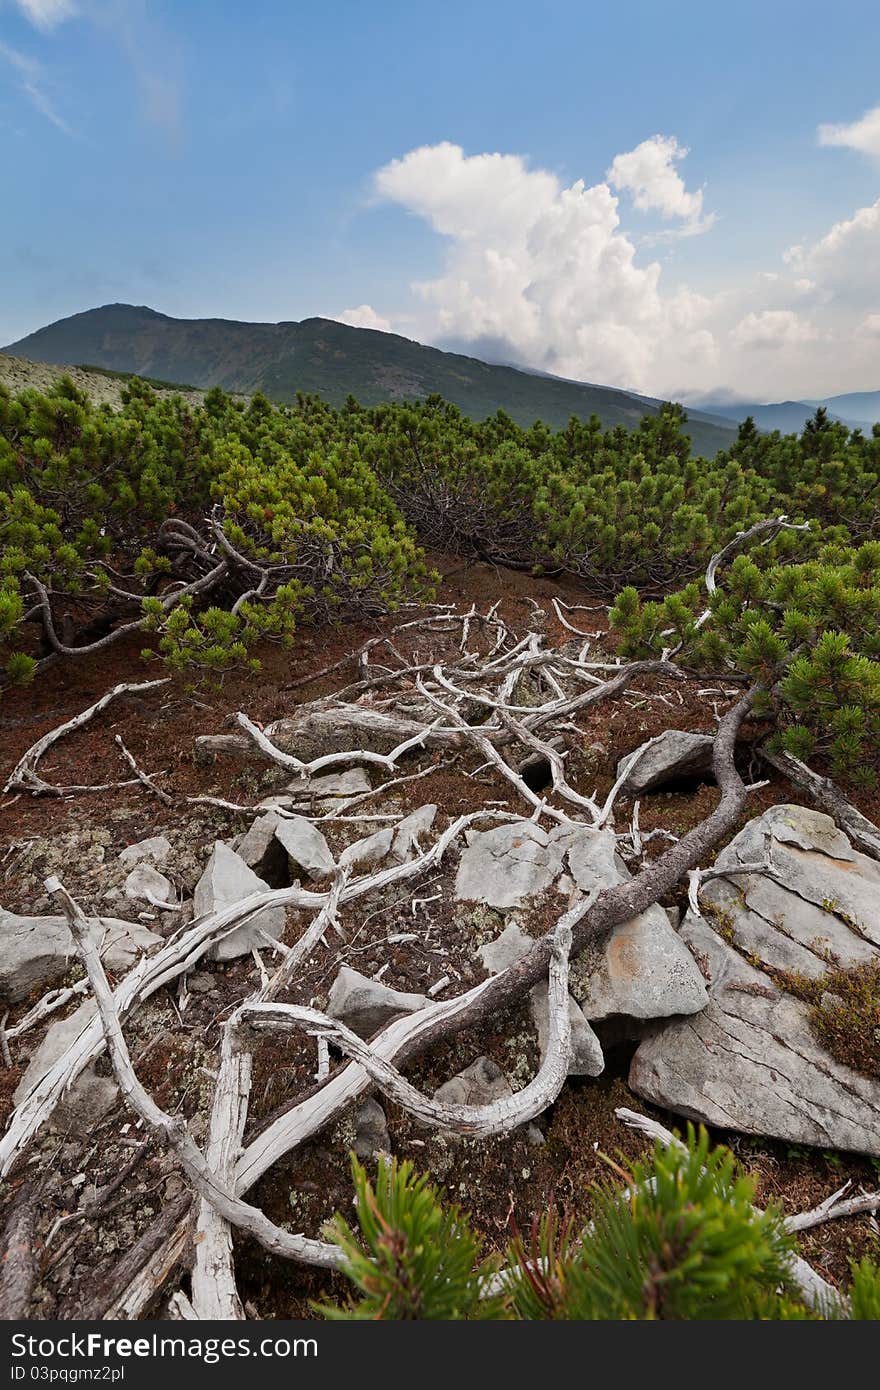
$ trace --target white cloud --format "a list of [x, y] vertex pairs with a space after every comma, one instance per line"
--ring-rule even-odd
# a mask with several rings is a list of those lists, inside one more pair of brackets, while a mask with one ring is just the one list
[[880, 201], [838, 221], [819, 239], [790, 246], [775, 264], [743, 274], [725, 269], [699, 295], [686, 285], [687, 262], [683, 248], [666, 269], [620, 221], [628, 206], [666, 216], [682, 230], [707, 224], [701, 193], [687, 190], [676, 168], [684, 152], [672, 137], [655, 136], [610, 163], [606, 180], [591, 185], [580, 179], [567, 186], [550, 171], [532, 167], [519, 155], [486, 153], [469, 156], [452, 142], [418, 148], [382, 167], [374, 177], [377, 194], [427, 223], [444, 240], [445, 260], [435, 276], [412, 286], [406, 332], [419, 339], [561, 375], [677, 398], [726, 390], [746, 399], [775, 400], [874, 388], [874, 363], [865, 343], [875, 341], [880, 312]]
[[388, 319], [380, 315], [368, 304], [363, 304], [355, 308], [347, 309], [335, 316], [336, 321], [353, 327], [371, 329], [384, 332], [391, 332], [391, 324]]
[[530, 169], [522, 156], [495, 153], [466, 156], [460, 147], [449, 142], [415, 149], [379, 170], [374, 183], [378, 193], [424, 219], [449, 241], [444, 275], [415, 287], [426, 311], [419, 322], [423, 337], [503, 343], [511, 358], [560, 375], [605, 380], [638, 388], [656, 384], [659, 359], [666, 370], [712, 355], [715, 343], [705, 325], [709, 301], [684, 289], [660, 295], [660, 264], [637, 265], [635, 245], [621, 229], [617, 200], [607, 182], [588, 186], [580, 179], [567, 188], [550, 172]]
[[77, 8], [72, 0], [16, 0], [18, 7], [27, 19], [35, 26], [45, 31], [49, 31], [64, 21], [71, 18], [77, 14]]
[[792, 310], [765, 310], [761, 312], [751, 312], [743, 317], [731, 332], [730, 339], [735, 347], [749, 349], [774, 349], [787, 348], [814, 341], [818, 336], [815, 327]]
[[840, 303], [864, 308], [866, 299], [869, 307], [880, 306], [880, 198], [875, 203], [856, 211], [853, 216], [835, 223], [826, 235], [811, 246], [792, 246], [784, 255], [785, 260], [799, 276], [808, 276], [828, 295]]
[[0, 57], [6, 61], [18, 75], [18, 85], [32, 106], [58, 129], [69, 136], [75, 136], [76, 133], [57, 111], [48, 90], [48, 76], [42, 64], [8, 45], [0, 40]]
[[703, 191], [689, 192], [675, 165], [688, 155], [688, 149], [679, 145], [675, 138], [655, 134], [630, 151], [616, 156], [605, 176], [611, 186], [632, 195], [634, 206], [641, 211], [658, 211], [664, 219], [681, 219], [685, 225], [679, 234], [691, 235], [709, 230], [715, 220], [714, 213], [703, 218]]
[[818, 127], [818, 141], [821, 146], [842, 146], [873, 155], [880, 156], [880, 105], [866, 111], [860, 119], [848, 124], [823, 124]]

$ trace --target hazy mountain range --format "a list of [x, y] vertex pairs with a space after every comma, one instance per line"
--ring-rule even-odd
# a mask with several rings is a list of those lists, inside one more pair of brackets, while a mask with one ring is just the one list
[[832, 419], [846, 423], [850, 429], [860, 428], [865, 433], [869, 433], [875, 421], [880, 421], [880, 390], [844, 394], [820, 399], [808, 399], [767, 404], [747, 401], [724, 402], [700, 397], [699, 409], [717, 417], [722, 417], [738, 423], [751, 414], [760, 430], [767, 431], [777, 430], [783, 433], [800, 432], [806, 420], [813, 415], [818, 406], [824, 406]]

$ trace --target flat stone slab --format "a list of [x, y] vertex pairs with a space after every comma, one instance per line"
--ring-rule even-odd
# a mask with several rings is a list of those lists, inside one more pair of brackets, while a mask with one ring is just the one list
[[343, 810], [355, 798], [371, 790], [370, 778], [363, 767], [354, 767], [341, 772], [292, 781], [285, 790], [292, 804], [305, 805], [321, 813], [336, 810]]
[[[39, 986], [49, 984], [63, 977], [78, 958], [74, 942], [64, 916], [21, 916], [0, 909], [0, 1001], [11, 1004], [20, 1002]], [[130, 923], [117, 918], [104, 917], [97, 919], [95, 934], [105, 966], [115, 973], [126, 971], [136, 963], [141, 954], [161, 943], [162, 938], [139, 923]]]
[[472, 832], [466, 836], [467, 843], [460, 860], [455, 886], [455, 897], [460, 900], [478, 901], [491, 907], [506, 908], [517, 906], [527, 897], [546, 891], [562, 871], [563, 851], [547, 832], [530, 821], [505, 823], [486, 832]]
[[711, 974], [710, 1003], [702, 1013], [655, 1026], [638, 1047], [630, 1068], [629, 1087], [638, 1095], [686, 1118], [745, 1133], [782, 1139], [792, 1143], [880, 1155], [880, 1083], [841, 1065], [820, 1046], [810, 1025], [808, 1006], [776, 988], [769, 975], [752, 967], [705, 923], [688, 915], [681, 934], [703, 957]]
[[[639, 1094], [682, 1115], [722, 1127], [801, 1143], [880, 1155], [880, 1080], [857, 1073], [834, 1059], [820, 1044], [810, 1022], [810, 1007], [785, 991], [781, 972], [796, 972], [821, 981], [835, 962], [847, 967], [880, 959], [880, 865], [855, 850], [829, 817], [803, 806], [776, 806], [749, 823], [717, 857], [716, 865], [730, 875], [706, 881], [701, 893], [702, 919], [688, 912], [681, 929], [682, 938], [697, 952], [711, 978], [708, 1008], [698, 1016], [656, 1027], [640, 1044], [631, 1067], [630, 1086]], [[737, 866], [767, 862], [775, 875], [737, 872]]]

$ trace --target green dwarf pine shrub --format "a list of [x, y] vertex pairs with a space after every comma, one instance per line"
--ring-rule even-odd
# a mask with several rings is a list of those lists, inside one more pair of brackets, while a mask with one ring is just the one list
[[734, 1157], [726, 1147], [711, 1149], [706, 1132], [689, 1126], [684, 1144], [667, 1148], [657, 1145], [651, 1157], [625, 1170], [613, 1165], [626, 1187], [607, 1184], [593, 1189], [591, 1220], [583, 1227], [553, 1206], [534, 1222], [528, 1243], [516, 1229], [504, 1256], [487, 1258], [466, 1217], [408, 1164], [380, 1158], [375, 1186], [353, 1156], [358, 1232], [337, 1215], [329, 1232], [343, 1252], [342, 1271], [353, 1284], [353, 1297], [345, 1304], [314, 1305], [319, 1313], [332, 1319], [699, 1320], [876, 1318], [880, 1312], [880, 1268], [867, 1259], [852, 1267], [848, 1306], [816, 1310], [803, 1304], [789, 1274], [795, 1246], [778, 1209], [757, 1210], [753, 1180], [737, 1172]]
[[[736, 557], [707, 604], [705, 592], [697, 582], [659, 602], [644, 602], [632, 585], [620, 592], [611, 611], [611, 622], [621, 635], [621, 651], [629, 657], [681, 646], [679, 660], [703, 672], [734, 672], [761, 684], [768, 692], [763, 708], [774, 713], [779, 724], [774, 743], [804, 761], [820, 760], [836, 776], [865, 787], [875, 786], [880, 762], [880, 541], [867, 541], [857, 548], [826, 545], [814, 559], [799, 563], [778, 563], [762, 569], [747, 554]], [[708, 605], [709, 619], [699, 626], [697, 620]]]
[[[475, 423], [439, 397], [363, 409], [350, 400], [341, 411], [304, 395], [292, 406], [275, 407], [260, 393], [245, 402], [213, 388], [197, 406], [133, 380], [123, 389], [121, 410], [95, 406], [67, 379], [49, 391], [0, 392], [0, 683], [31, 679], [49, 648], [36, 585], [44, 584], [61, 644], [81, 647], [133, 623], [142, 625], [171, 667], [212, 669], [253, 659], [260, 640], [289, 641], [299, 621], [383, 612], [407, 598], [427, 593], [432, 582], [420, 544], [538, 572], [567, 572], [601, 595], [632, 585], [645, 597], [695, 582], [712, 554], [756, 520], [782, 513], [814, 523], [810, 536], [783, 532], [756, 553], [753, 568], [783, 584], [781, 568], [788, 560], [813, 561], [835, 544], [841, 553], [877, 539], [880, 525], [880, 425], [868, 436], [828, 421], [821, 410], [799, 436], [760, 435], [747, 421], [731, 448], [710, 461], [691, 458], [685, 412], [669, 404], [631, 430], [573, 418], [563, 430], [518, 426], [503, 412]], [[853, 590], [870, 590], [862, 574], [853, 583], [845, 575], [808, 604], [821, 622], [823, 604], [850, 645], [839, 657], [808, 639], [790, 673], [790, 709], [808, 705], [829, 661], [838, 680], [862, 691], [868, 674], [870, 612], [853, 611]], [[813, 621], [792, 597], [757, 593], [760, 581], [737, 569], [732, 582], [748, 590], [742, 621], [756, 626], [735, 638], [749, 660], [768, 663], [779, 641], [793, 651], [800, 623]], [[833, 727], [810, 715], [791, 719], [791, 738], [844, 766], [855, 766], [872, 733], [865, 700], [836, 703]], [[687, 589], [662, 617], [686, 630], [694, 615]], [[183, 604], [176, 595], [208, 575], [225, 555], [227, 572]], [[783, 633], [766, 605], [778, 602], [793, 614]], [[724, 645], [725, 610], [719, 606], [712, 626], [718, 652]], [[877, 568], [868, 551], [857, 564]]]

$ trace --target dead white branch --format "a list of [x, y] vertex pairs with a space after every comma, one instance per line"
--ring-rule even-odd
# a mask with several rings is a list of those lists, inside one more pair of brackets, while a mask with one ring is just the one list
[[[155, 955], [143, 958], [116, 987], [115, 1006], [120, 1018], [164, 985], [193, 968], [214, 943], [270, 906], [320, 910], [333, 904], [335, 888], [324, 894], [295, 885], [287, 888], [256, 893], [220, 911], [199, 918], [170, 939]], [[0, 1176], [4, 1176], [83, 1069], [103, 1051], [104, 1041], [99, 1019], [92, 1018], [61, 1056], [15, 1109], [0, 1143]], [[426, 852], [413, 860], [349, 882], [339, 892], [339, 901], [351, 901], [365, 894], [416, 877], [439, 862], [450, 845], [464, 829], [479, 819], [509, 820], [518, 818], [502, 811], [485, 810], [458, 817]]]
[[258, 1209], [240, 1200], [223, 1185], [191, 1138], [184, 1122], [162, 1110], [142, 1085], [135, 1074], [120, 1023], [113, 995], [92, 937], [88, 919], [56, 878], [46, 880], [46, 891], [57, 900], [65, 915], [87, 973], [114, 1073], [125, 1098], [140, 1117], [163, 1137], [175, 1154], [192, 1186], [229, 1222], [239, 1227], [274, 1254], [325, 1268], [337, 1268], [340, 1262], [340, 1250], [335, 1246], [282, 1230]]
[[103, 791], [125, 784], [114, 783], [100, 786], [68, 787], [58, 787], [43, 780], [35, 770], [47, 750], [62, 738], [82, 727], [121, 694], [141, 693], [161, 687], [169, 683], [167, 678], [140, 683], [122, 683], [115, 686], [90, 707], [42, 737], [30, 747], [16, 765], [5, 784], [4, 794], [14, 790], [28, 791], [35, 795], [61, 796], [73, 791]]
[[137, 779], [154, 795], [166, 805], [173, 805], [173, 799], [170, 795], [156, 785], [152, 778], [139, 767], [130, 751], [125, 744], [121, 736], [116, 734], [115, 741], [122, 755], [134, 773]]
[[[385, 1095], [421, 1121], [464, 1136], [483, 1137], [509, 1132], [541, 1114], [558, 1097], [567, 1076], [572, 1052], [568, 988], [568, 966], [571, 943], [571, 926], [563, 917], [554, 931], [548, 990], [548, 1039], [545, 1057], [533, 1080], [512, 1096], [501, 1098], [485, 1106], [471, 1106], [441, 1102], [427, 1097], [408, 1082], [389, 1062], [344, 1025], [312, 1009], [289, 1005], [244, 1005], [239, 1012], [240, 1023], [257, 1028], [302, 1027], [330, 1039], [358, 1064]], [[583, 916], [582, 904], [569, 916]]]

